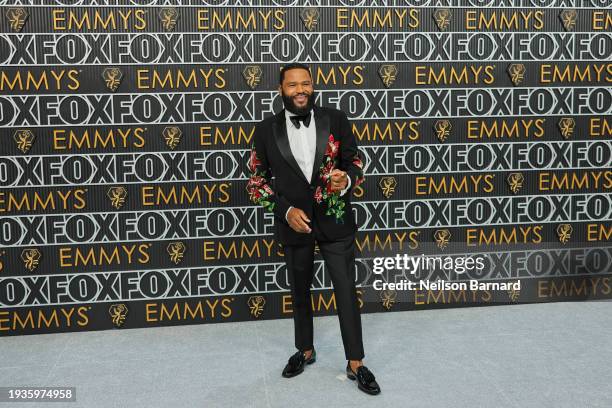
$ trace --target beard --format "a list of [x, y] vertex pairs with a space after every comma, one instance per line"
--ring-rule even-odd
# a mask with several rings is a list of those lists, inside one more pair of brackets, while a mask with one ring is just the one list
[[294, 103], [293, 98], [282, 93], [282, 98], [285, 109], [292, 113], [296, 115], [305, 115], [309, 113], [313, 109], [315, 102], [316, 94], [314, 90], [311, 94], [301, 93], [303, 94], [296, 94], [295, 96], [299, 95], [303, 95], [307, 97], [307, 103], [303, 107], [299, 107]]

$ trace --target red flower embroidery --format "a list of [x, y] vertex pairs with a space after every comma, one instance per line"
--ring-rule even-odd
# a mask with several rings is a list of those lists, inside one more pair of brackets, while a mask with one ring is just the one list
[[321, 203], [323, 198], [322, 193], [321, 185], [320, 187], [319, 185], [315, 191], [314, 197], [317, 203]]
[[246, 189], [252, 202], [263, 206], [268, 211], [273, 212], [275, 206], [274, 197], [274, 192], [270, 187], [266, 178], [266, 171], [259, 168], [261, 162], [257, 156], [254, 143], [253, 145], [247, 165], [251, 173]]
[[250, 157], [247, 164], [249, 169], [253, 174], [257, 171], [257, 167], [261, 164], [260, 160], [257, 157], [254, 147], [251, 151]]
[[329, 180], [331, 176], [331, 172], [333, 171], [334, 167], [334, 163], [332, 160], [327, 161], [327, 160], [327, 158], [325, 159], [327, 162], [323, 165], [321, 170], [320, 173], [320, 178], [321, 178], [323, 182], [327, 183]]
[[356, 154], [353, 159], [352, 164], [356, 166], [360, 170], [356, 178], [355, 187], [359, 186], [361, 184], [365, 181], [365, 179], [363, 175], [363, 164], [359, 156], [359, 154]]
[[272, 189], [268, 186], [270, 185], [265, 184], [263, 187], [263, 189], [265, 192], [265, 193], [270, 195], [274, 194]]
[[264, 184], [266, 180], [262, 177], [261, 176], [253, 175], [249, 180], [248, 185], [251, 187], [258, 187]]
[[256, 189], [249, 190], [250, 200], [256, 204], [259, 204], [259, 202], [258, 202], [262, 195], [261, 194], [258, 190], [258, 189], [254, 188]]
[[324, 190], [320, 185], [316, 190], [313, 196], [318, 204], [325, 200], [327, 206], [326, 215], [333, 215], [337, 223], [343, 223], [344, 221], [343, 217], [345, 212], [345, 205], [344, 201], [340, 199], [339, 192], [332, 191], [331, 180], [331, 173], [337, 164], [335, 158], [339, 155], [340, 142], [335, 140], [332, 134], [330, 134], [328, 140], [323, 162], [319, 170], [319, 176], [325, 186]]
[[332, 160], [337, 156], [339, 149], [340, 142], [335, 140], [332, 134], [330, 134], [328, 140], [328, 142], [325, 154], [327, 156]]

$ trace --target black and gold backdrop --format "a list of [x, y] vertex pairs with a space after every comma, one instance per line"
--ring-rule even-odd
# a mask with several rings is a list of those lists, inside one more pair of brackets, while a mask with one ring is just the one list
[[[0, 334], [13, 335], [291, 317], [291, 299], [280, 246], [273, 240], [273, 216], [250, 203], [246, 193], [246, 161], [255, 123], [282, 108], [276, 90], [279, 68], [291, 61], [310, 63], [320, 104], [345, 110], [351, 120], [365, 164], [366, 182], [354, 191], [355, 215], [361, 227], [356, 240], [360, 252], [355, 272], [363, 312], [382, 312], [420, 308], [611, 297], [612, 213], [612, 0], [516, 0], [512, 1], [346, 0], [174, 1], [148, 0], [3, 0], [0, 29]], [[521, 281], [521, 291], [419, 290], [415, 292], [373, 291], [372, 257], [399, 253], [441, 255], [486, 254], [486, 269], [462, 275], [440, 269], [420, 278], [454, 280]], [[330, 279], [318, 258], [313, 286], [313, 306], [317, 315], [336, 312]], [[382, 276], [390, 282], [398, 277], [391, 272]]]

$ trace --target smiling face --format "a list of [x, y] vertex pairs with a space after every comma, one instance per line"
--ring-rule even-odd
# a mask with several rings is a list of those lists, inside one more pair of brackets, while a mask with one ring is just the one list
[[282, 84], [278, 87], [283, 99], [285, 108], [296, 115], [303, 115], [308, 113], [313, 107], [315, 98], [312, 80], [309, 71], [299, 68], [295, 68], [285, 72]]

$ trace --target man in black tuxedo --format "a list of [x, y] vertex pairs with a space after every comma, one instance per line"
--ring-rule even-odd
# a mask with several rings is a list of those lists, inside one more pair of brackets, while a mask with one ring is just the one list
[[283, 245], [292, 293], [296, 351], [281, 374], [285, 377], [292, 377], [303, 372], [305, 365], [315, 363], [316, 355], [313, 345], [313, 320], [310, 291], [313, 275], [314, 247], [317, 242], [333, 284], [345, 354], [348, 361], [346, 369], [349, 378], [357, 381], [359, 389], [370, 394], [381, 392], [373, 374], [361, 363], [364, 356], [360, 315], [354, 280], [355, 238], [356, 226], [350, 203], [351, 191], [364, 180], [361, 161], [351, 126], [345, 113], [339, 110], [315, 106], [315, 96], [312, 79], [308, 66], [294, 62], [281, 69], [279, 90], [285, 107], [283, 111], [258, 123], [256, 127], [248, 166], [251, 174], [247, 188], [251, 200], [275, 214], [275, 227], [277, 239]]

